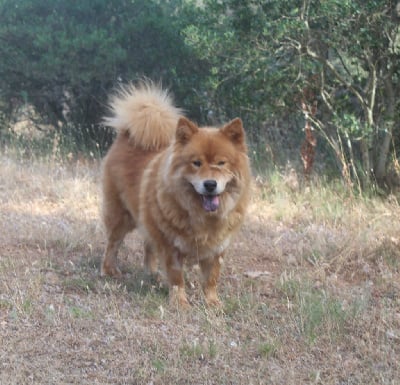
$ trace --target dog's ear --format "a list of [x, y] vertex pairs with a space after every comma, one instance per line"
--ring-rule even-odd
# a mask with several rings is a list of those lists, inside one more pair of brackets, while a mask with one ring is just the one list
[[197, 125], [188, 119], [184, 117], [181, 117], [178, 122], [176, 133], [176, 141], [182, 144], [186, 144], [189, 141], [193, 134], [197, 133], [199, 129]]
[[220, 129], [222, 133], [228, 137], [233, 143], [241, 149], [241, 150], [246, 151], [246, 149], [245, 132], [243, 127], [242, 120], [239, 118], [235, 118], [235, 119], [231, 121], [225, 125]]

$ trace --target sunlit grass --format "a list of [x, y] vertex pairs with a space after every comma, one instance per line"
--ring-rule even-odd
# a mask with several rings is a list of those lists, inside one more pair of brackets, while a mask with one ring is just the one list
[[274, 171], [254, 182], [252, 203], [243, 230], [234, 240], [225, 261], [219, 286], [222, 308], [214, 309], [205, 306], [197, 269], [186, 271], [189, 298], [193, 306], [188, 312], [180, 312], [169, 306], [167, 287], [143, 270], [141, 237], [136, 233], [127, 237], [120, 253], [122, 279], [100, 278], [99, 267], [105, 243], [100, 217], [100, 162], [92, 160], [30, 156], [10, 149], [1, 154], [0, 171], [0, 324], [3, 358], [0, 382], [11, 383], [9, 378], [17, 378], [19, 383], [76, 383], [76, 377], [83, 383], [244, 383], [295, 384], [300, 382], [335, 384], [355, 379], [360, 383], [393, 383], [400, 375], [397, 363], [400, 358], [395, 346], [400, 328], [399, 315], [400, 210], [395, 196], [388, 199], [353, 196], [340, 186], [317, 179], [305, 185], [296, 170]]

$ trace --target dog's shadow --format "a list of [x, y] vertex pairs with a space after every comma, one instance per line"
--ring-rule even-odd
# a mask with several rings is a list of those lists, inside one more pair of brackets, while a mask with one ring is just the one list
[[[128, 293], [130, 293], [142, 296], [154, 295], [154, 294], [158, 295], [162, 297], [168, 297], [168, 288], [159, 275], [152, 274], [147, 271], [141, 266], [134, 266], [127, 269], [121, 268], [122, 276], [117, 279]], [[116, 279], [111, 277], [105, 279]]]
[[157, 295], [163, 298], [168, 296], [168, 288], [165, 282], [162, 280], [160, 275], [149, 273], [142, 265], [125, 261], [120, 262], [119, 266], [122, 274], [118, 277], [100, 276], [100, 270], [102, 258], [99, 256], [94, 256], [86, 260], [82, 260], [81, 267], [83, 272], [95, 279], [100, 287], [114, 284], [113, 286], [119, 290], [132, 294], [141, 295], [139, 296]]

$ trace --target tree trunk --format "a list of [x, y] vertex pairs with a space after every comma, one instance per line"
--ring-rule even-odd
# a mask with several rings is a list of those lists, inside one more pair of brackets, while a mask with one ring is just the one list
[[386, 127], [385, 134], [378, 156], [377, 164], [375, 172], [376, 178], [379, 184], [383, 181], [386, 176], [386, 172], [387, 160], [389, 154], [390, 146], [394, 124], [395, 106], [395, 95], [393, 87], [392, 78], [392, 71], [390, 71], [390, 74], [386, 77], [385, 82], [385, 99], [387, 112], [386, 113]]
[[371, 166], [370, 162], [369, 143], [368, 145], [369, 140], [366, 136], [365, 138], [361, 139], [361, 151], [362, 167], [363, 169], [361, 174], [362, 184], [363, 188], [367, 188], [370, 184], [371, 178], [370, 179], [371, 173]]
[[386, 175], [386, 168], [387, 160], [390, 148], [390, 145], [392, 137], [392, 127], [386, 129], [385, 132], [381, 147], [380, 148], [378, 156], [377, 165], [375, 171], [375, 176], [378, 182], [379, 183], [383, 182], [384, 179]]

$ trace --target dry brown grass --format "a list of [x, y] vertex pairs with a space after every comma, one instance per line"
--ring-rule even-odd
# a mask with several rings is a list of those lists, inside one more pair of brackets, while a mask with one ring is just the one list
[[58, 161], [22, 160], [3, 152], [0, 164], [0, 384], [354, 384], [398, 384], [400, 376], [400, 209], [395, 197], [387, 200], [347, 198], [345, 194], [323, 186], [300, 192], [280, 177], [257, 189], [247, 222], [225, 262], [220, 287], [223, 311], [204, 308], [196, 271], [188, 271], [189, 293], [194, 306], [190, 312], [180, 313], [168, 307], [167, 292], [143, 272], [141, 240], [135, 233], [127, 239], [121, 253], [121, 262], [124, 274], [122, 280], [102, 279], [98, 273], [104, 242], [99, 216], [99, 165]]

